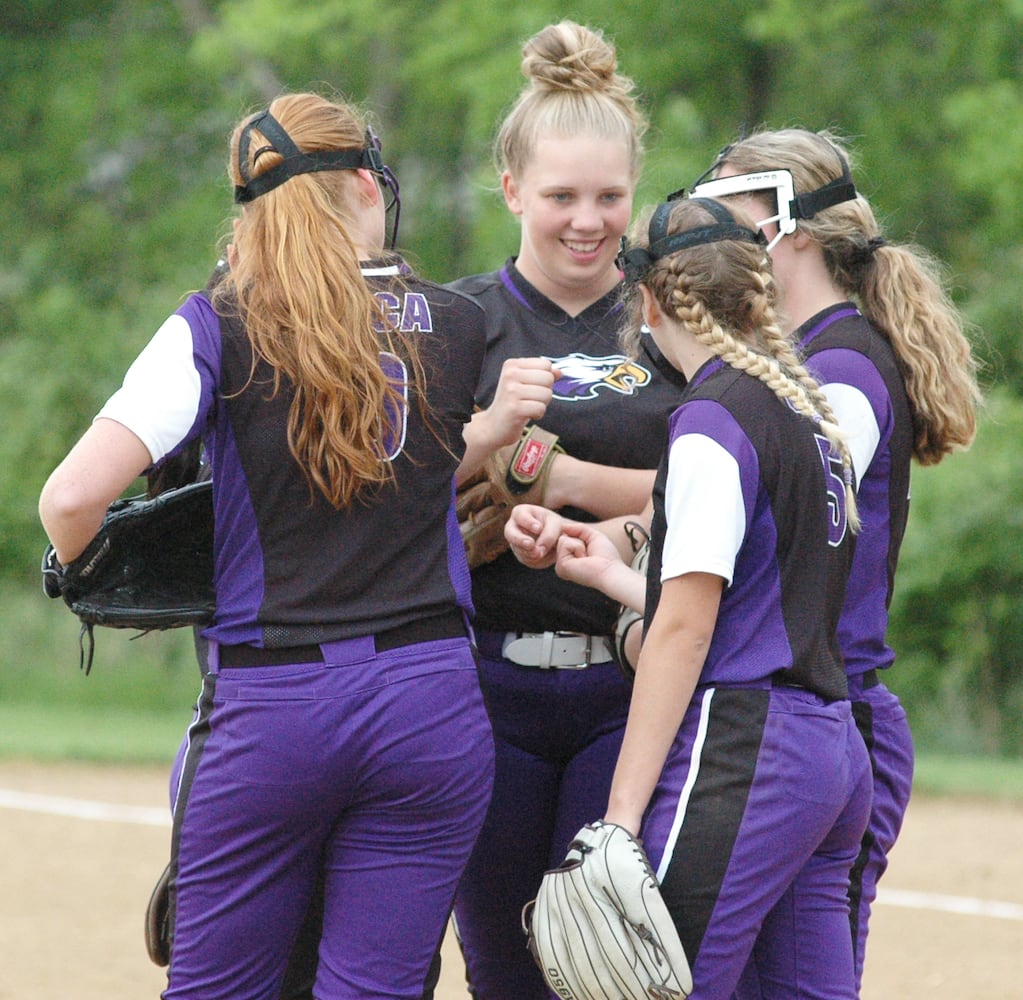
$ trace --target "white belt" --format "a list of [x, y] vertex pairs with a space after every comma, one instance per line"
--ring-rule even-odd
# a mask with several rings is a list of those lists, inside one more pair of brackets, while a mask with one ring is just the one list
[[503, 656], [516, 664], [544, 669], [582, 669], [594, 664], [609, 662], [613, 657], [609, 640], [605, 637], [569, 632], [520, 633], [511, 632], [506, 634], [502, 647]]

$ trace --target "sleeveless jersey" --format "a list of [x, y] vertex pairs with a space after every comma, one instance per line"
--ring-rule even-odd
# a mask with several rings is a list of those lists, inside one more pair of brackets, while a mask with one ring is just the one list
[[862, 525], [857, 541], [839, 627], [840, 642], [849, 676], [890, 666], [895, 656], [885, 639], [899, 553], [908, 518], [913, 434], [913, 420], [905, 386], [890, 342], [864, 318], [852, 303], [843, 303], [822, 311], [802, 325], [796, 335], [809, 369], [828, 395], [840, 426], [848, 433], [857, 479], [857, 502]]
[[712, 572], [726, 579], [714, 634], [700, 679], [700, 685], [760, 685], [775, 679], [805, 687], [830, 700], [847, 697], [847, 684], [835, 636], [851, 551], [840, 459], [828, 459], [828, 443], [808, 419], [780, 401], [764, 383], [715, 359], [703, 366], [686, 389], [683, 402], [670, 420], [667, 451], [655, 484], [650, 563], [647, 580], [646, 623], [648, 628], [661, 595], [661, 580], [692, 572]]
[[[634, 361], [623, 355], [617, 339], [625, 311], [617, 288], [573, 318], [534, 288], [520, 273], [511, 258], [500, 271], [458, 279], [449, 286], [471, 294], [486, 311], [487, 350], [476, 402], [484, 408], [493, 400], [504, 360], [512, 357], [545, 357], [562, 371], [540, 426], [557, 435], [568, 454], [579, 459], [614, 467], [656, 469], [663, 448], [667, 417], [679, 402], [684, 379], [660, 354], [650, 337], [645, 338], [640, 358]], [[473, 596], [479, 628], [497, 631], [573, 631], [594, 634], [610, 634], [618, 606], [597, 591], [559, 579], [553, 569], [539, 571], [523, 567], [510, 552], [473, 571]], [[565, 516], [592, 522], [590, 514], [568, 508]]]
[[394, 264], [364, 271], [395, 325], [415, 338], [425, 370], [426, 416], [401, 358], [382, 352], [383, 369], [406, 388], [406, 399], [394, 438], [380, 443], [394, 470], [394, 481], [366, 492], [338, 511], [316, 490], [312, 490], [288, 446], [285, 426], [293, 389], [285, 378], [277, 395], [272, 396], [272, 370], [260, 361], [250, 382], [252, 354], [249, 338], [236, 320], [218, 317], [205, 294], [192, 295], [158, 332], [129, 371], [122, 386], [100, 413], [127, 425], [147, 444], [155, 461], [202, 436], [212, 466], [214, 490], [216, 615], [205, 635], [222, 643], [283, 647], [369, 635], [456, 606], [471, 612], [471, 584], [453, 505], [453, 475], [464, 449], [462, 426], [470, 417], [485, 344], [482, 309], [467, 297], [404, 273]]

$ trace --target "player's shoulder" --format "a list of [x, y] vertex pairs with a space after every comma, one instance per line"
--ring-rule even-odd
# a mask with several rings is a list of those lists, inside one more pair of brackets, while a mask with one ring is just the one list
[[875, 352], [885, 339], [863, 314], [851, 303], [846, 303], [831, 307], [804, 325], [809, 328], [799, 339], [802, 352], [808, 357], [835, 349], [851, 350], [867, 356]]
[[428, 279], [417, 276], [409, 281], [410, 287], [423, 292], [430, 302], [444, 308], [457, 309], [469, 314], [474, 313], [484, 314], [484, 308], [481, 302], [468, 290], [449, 284], [441, 284]]
[[485, 298], [494, 291], [501, 288], [500, 272], [492, 271], [463, 276], [445, 284], [445, 288], [471, 297], [475, 300]]
[[897, 385], [902, 379], [894, 348], [886, 335], [857, 310], [854, 314], [843, 316], [808, 342], [803, 349], [807, 366], [815, 376], [828, 382], [843, 381], [865, 381], [871, 383], [882, 380], [891, 387]]

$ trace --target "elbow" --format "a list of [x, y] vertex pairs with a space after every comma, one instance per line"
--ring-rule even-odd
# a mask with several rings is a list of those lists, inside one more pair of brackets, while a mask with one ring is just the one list
[[97, 502], [86, 490], [71, 484], [63, 483], [51, 477], [41, 492], [38, 509], [41, 524], [53, 545], [61, 562], [65, 564], [80, 553], [99, 528], [106, 510], [106, 505]]
[[64, 523], [79, 519], [87, 506], [84, 491], [62, 483], [51, 477], [44, 486], [40, 496], [38, 508], [40, 520], [49, 533], [50, 525], [57, 527]]

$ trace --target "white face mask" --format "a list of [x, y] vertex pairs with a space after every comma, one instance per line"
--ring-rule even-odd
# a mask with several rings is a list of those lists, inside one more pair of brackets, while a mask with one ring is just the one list
[[776, 215], [757, 221], [758, 230], [770, 222], [777, 222], [778, 232], [765, 248], [770, 252], [784, 236], [796, 231], [796, 219], [793, 212], [796, 203], [791, 173], [787, 170], [779, 169], [731, 176], [699, 183], [692, 190], [690, 197], [725, 198], [729, 196], [744, 193], [757, 193], [773, 191], [778, 211]]
[[813, 191], [796, 196], [791, 173], [788, 169], [775, 169], [724, 177], [696, 183], [690, 197], [724, 198], [736, 194], [774, 191], [777, 207], [777, 214], [757, 222], [758, 228], [773, 221], [778, 224], [778, 233], [768, 244], [768, 252], [785, 236], [795, 232], [798, 219], [811, 219], [820, 211], [857, 197], [856, 189], [844, 157], [840, 156], [842, 175]]

